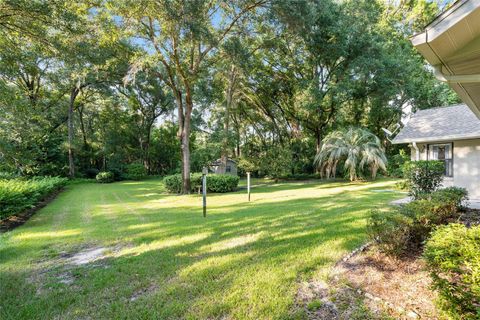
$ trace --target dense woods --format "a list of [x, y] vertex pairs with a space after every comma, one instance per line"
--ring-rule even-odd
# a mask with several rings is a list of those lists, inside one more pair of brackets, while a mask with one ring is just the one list
[[[92, 1], [0, 0], [0, 170], [25, 175], [57, 175], [75, 177], [94, 177], [100, 171], [124, 172], [129, 164], [141, 164], [150, 175], [182, 173], [183, 192], [191, 191], [190, 174], [217, 159], [236, 158], [241, 165], [256, 174], [276, 176], [315, 173], [314, 159], [328, 133], [353, 126], [364, 128], [383, 139], [381, 128], [392, 128], [409, 109], [436, 107], [456, 101], [456, 96], [444, 85], [438, 83], [409, 41], [409, 36], [422, 28], [443, 7], [435, 1], [344, 1], [322, 0], [286, 1], [264, 0], [208, 1], [138, 1], [118, 0]], [[382, 143], [390, 156], [397, 152], [385, 139]]]

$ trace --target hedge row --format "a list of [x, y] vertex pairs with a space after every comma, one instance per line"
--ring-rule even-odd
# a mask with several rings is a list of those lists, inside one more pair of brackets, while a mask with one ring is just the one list
[[403, 206], [396, 207], [388, 211], [372, 210], [367, 225], [367, 230], [371, 238], [377, 241], [381, 249], [388, 254], [399, 256], [403, 255], [413, 250], [418, 250], [429, 236], [435, 226], [445, 224], [452, 221], [460, 216], [460, 209], [467, 199], [467, 192], [464, 188], [451, 187], [438, 190], [428, 195], [424, 195], [421, 199], [413, 201]]
[[[239, 176], [227, 175], [209, 174], [207, 177], [207, 192], [222, 193], [234, 191], [238, 186], [239, 180]], [[172, 193], [180, 193], [182, 190], [182, 179], [181, 174], [176, 174], [174, 175], [166, 176], [163, 181], [168, 191]], [[192, 173], [191, 176], [191, 186], [192, 190], [201, 190], [202, 182], [202, 173]]]
[[147, 172], [143, 164], [137, 163], [133, 163], [125, 166], [123, 170], [113, 169], [109, 171], [99, 171], [95, 169], [89, 169], [89, 176], [94, 173], [95, 180], [100, 183], [110, 183], [115, 181], [128, 180], [139, 180], [143, 179], [147, 177]]
[[7, 180], [2, 178], [0, 181], [0, 220], [4, 219], [12, 215], [34, 206], [49, 195], [65, 186], [68, 179], [56, 177], [37, 177], [30, 180], [14, 179]]

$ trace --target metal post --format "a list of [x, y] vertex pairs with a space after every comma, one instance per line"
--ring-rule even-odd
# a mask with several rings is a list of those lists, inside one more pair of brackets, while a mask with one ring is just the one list
[[207, 176], [208, 170], [207, 168], [203, 168], [202, 173], [202, 185], [203, 203], [203, 217], [206, 217], [206, 204], [207, 186]]
[[247, 187], [248, 197], [248, 201], [250, 201], [250, 172], [247, 172]]

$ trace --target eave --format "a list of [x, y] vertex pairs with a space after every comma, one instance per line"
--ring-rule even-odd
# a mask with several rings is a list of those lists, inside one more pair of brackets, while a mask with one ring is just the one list
[[434, 68], [436, 77], [440, 80], [448, 83], [451, 87], [469, 107], [476, 116], [480, 119], [480, 0], [460, 0], [430, 23], [423, 32], [414, 36], [411, 41], [417, 49]]

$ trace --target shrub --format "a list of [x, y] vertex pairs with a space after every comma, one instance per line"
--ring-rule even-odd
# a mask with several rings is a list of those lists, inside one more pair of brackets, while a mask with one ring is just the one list
[[19, 178], [18, 174], [16, 174], [9, 172], [0, 171], [0, 179], [8, 180], [12, 179]]
[[251, 160], [243, 157], [238, 159], [238, 171], [242, 176], [246, 175], [247, 172], [254, 172], [258, 170], [258, 168], [254, 162], [254, 161]]
[[410, 243], [410, 231], [414, 222], [413, 219], [400, 213], [397, 209], [391, 212], [387, 212], [378, 210], [371, 210], [367, 225], [367, 232], [371, 239], [378, 242], [382, 251], [390, 255], [399, 256], [403, 255], [409, 249]]
[[453, 319], [480, 319], [480, 226], [473, 227], [469, 229], [460, 224], [451, 224], [449, 225], [440, 227], [435, 230], [425, 246], [424, 256], [428, 270], [429, 270], [433, 281], [433, 287], [438, 290], [440, 307]]
[[442, 182], [445, 168], [443, 162], [439, 161], [411, 161], [404, 164], [404, 172], [405, 176], [408, 180], [409, 188], [409, 194], [416, 199], [434, 191], [439, 187], [440, 187]]
[[372, 210], [367, 224], [367, 230], [371, 238], [377, 241], [381, 249], [388, 254], [399, 256], [407, 253], [412, 250], [418, 250], [429, 236], [433, 229], [438, 225], [445, 224], [460, 216], [459, 208], [464, 200], [468, 196], [466, 190], [461, 188], [445, 188], [437, 191], [431, 194], [426, 198], [413, 201], [403, 206], [393, 208], [388, 212], [384, 212], [376, 210]]
[[97, 175], [100, 171], [98, 169], [94, 168], [90, 168], [85, 170], [85, 177], [91, 179], [95, 179]]
[[448, 188], [443, 188], [436, 191], [431, 194], [421, 197], [424, 199], [431, 200], [438, 203], [447, 203], [453, 206], [458, 210], [459, 210], [466, 206], [468, 199], [468, 192], [465, 188], [457, 187], [446, 187]]
[[125, 177], [124, 172], [122, 167], [113, 167], [109, 168], [108, 172], [111, 172], [113, 175], [113, 180], [116, 181], [121, 181], [125, 179]]
[[165, 177], [163, 180], [165, 186], [169, 192], [174, 193], [181, 193], [182, 189], [182, 175], [180, 174], [173, 174], [175, 175], [170, 175]]
[[405, 151], [406, 150], [400, 150], [398, 154], [393, 155], [389, 160], [387, 164], [387, 174], [392, 177], [404, 178], [404, 172], [403, 170], [405, 163], [409, 162], [410, 158]]
[[110, 183], [114, 181], [114, 175], [112, 172], [106, 171], [102, 171], [104, 172], [99, 172], [96, 177], [97, 182], [102, 183]]
[[[209, 174], [207, 178], [207, 191], [212, 192], [218, 193], [222, 193], [226, 192], [233, 191], [237, 188], [239, 180], [239, 176], [225, 175]], [[168, 191], [172, 193], [180, 193], [182, 190], [182, 178], [181, 174], [176, 174], [174, 175], [166, 176], [163, 181]], [[201, 190], [202, 182], [202, 173], [192, 173], [191, 176], [191, 186], [192, 190]]]
[[37, 203], [45, 198], [49, 195], [65, 186], [68, 179], [56, 177], [37, 177], [30, 180], [13, 179], [7, 180], [0, 180], [0, 219], [3, 219], [32, 207]]
[[140, 180], [146, 177], [147, 176], [147, 172], [143, 164], [137, 163], [133, 163], [126, 166], [126, 173], [125, 177], [126, 179], [135, 180]]
[[239, 182], [239, 177], [231, 175], [220, 175], [212, 174], [207, 177], [207, 190], [211, 192], [222, 193], [234, 191], [237, 187]]

